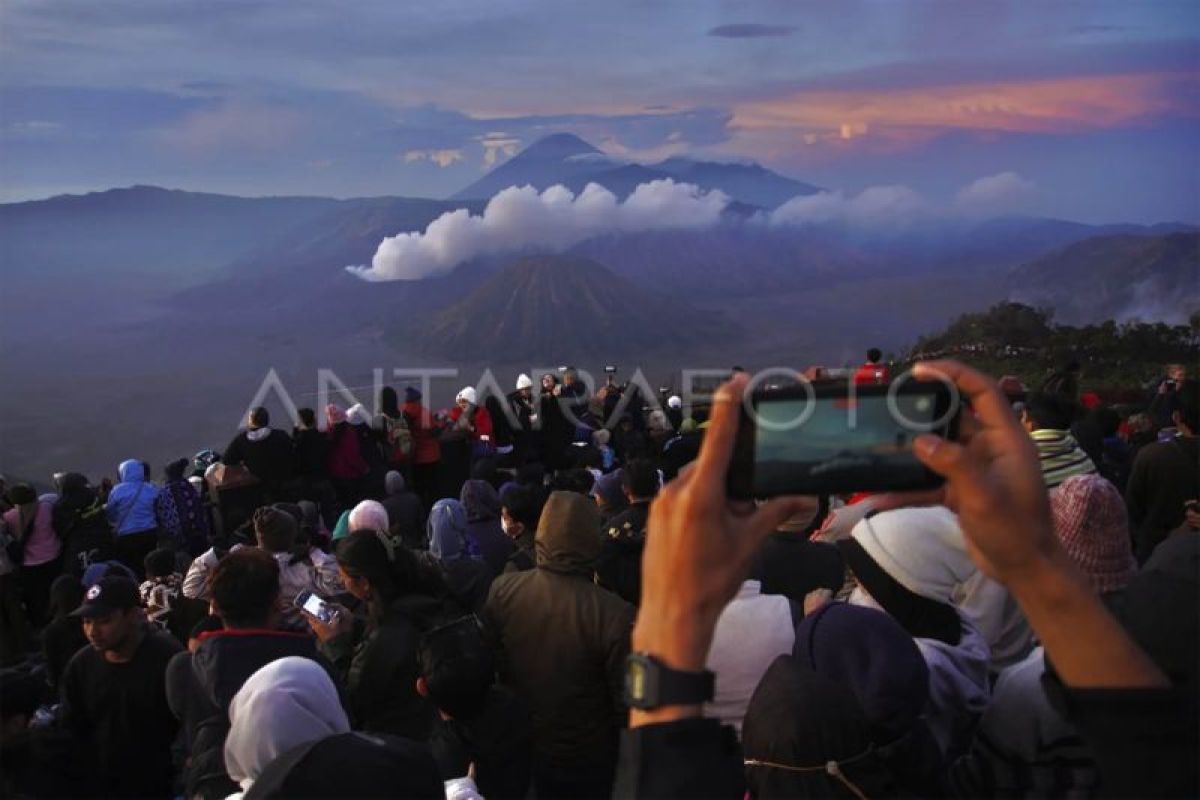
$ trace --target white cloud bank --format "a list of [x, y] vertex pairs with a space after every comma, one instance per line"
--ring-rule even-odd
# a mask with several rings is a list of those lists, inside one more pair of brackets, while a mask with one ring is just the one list
[[465, 261], [486, 253], [513, 252], [534, 248], [560, 252], [599, 234], [657, 229], [704, 228], [716, 223], [731, 200], [719, 191], [705, 192], [694, 186], [665, 179], [642, 184], [623, 202], [607, 189], [591, 183], [577, 196], [563, 186], [553, 186], [540, 193], [532, 187], [510, 187], [492, 197], [481, 216], [471, 215], [465, 208], [445, 213], [429, 225], [424, 232], [407, 232], [382, 240], [369, 266], [347, 266], [349, 272], [368, 281], [411, 280], [446, 274]]

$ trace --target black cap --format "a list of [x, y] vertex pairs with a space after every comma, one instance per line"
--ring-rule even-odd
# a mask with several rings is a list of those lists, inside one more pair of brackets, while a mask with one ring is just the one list
[[140, 606], [140, 600], [136, 583], [127, 578], [118, 576], [110, 576], [102, 579], [85, 592], [83, 604], [70, 615], [74, 617], [87, 618], [103, 617], [115, 611], [132, 609]]

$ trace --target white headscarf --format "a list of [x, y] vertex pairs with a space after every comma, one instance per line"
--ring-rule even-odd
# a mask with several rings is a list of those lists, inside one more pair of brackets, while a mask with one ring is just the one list
[[350, 731], [347, 715], [340, 703], [335, 686], [325, 670], [313, 660], [292, 655], [274, 661], [255, 672], [235, 695], [229, 707], [230, 729], [223, 749], [228, 775], [246, 791], [276, 757], [300, 745]]
[[386, 508], [378, 501], [368, 499], [362, 501], [351, 510], [348, 520], [349, 531], [366, 530], [371, 530], [385, 534], [389, 532], [390, 524]]

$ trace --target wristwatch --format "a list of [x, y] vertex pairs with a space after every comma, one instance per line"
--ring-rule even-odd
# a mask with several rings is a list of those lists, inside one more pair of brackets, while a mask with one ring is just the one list
[[698, 672], [679, 671], [670, 668], [649, 653], [632, 653], [627, 657], [625, 669], [625, 698], [629, 707], [640, 710], [651, 710], [665, 706], [678, 705], [692, 705], [711, 701], [714, 694], [715, 677], [713, 672], [706, 670]]

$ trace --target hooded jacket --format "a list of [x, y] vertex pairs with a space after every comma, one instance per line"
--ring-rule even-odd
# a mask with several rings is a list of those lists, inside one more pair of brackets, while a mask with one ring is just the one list
[[560, 491], [551, 494], [540, 519], [535, 538], [537, 565], [533, 570], [502, 575], [494, 581], [483, 615], [494, 643], [500, 677], [530, 706], [533, 723], [535, 760], [559, 769], [615, 767], [619, 730], [624, 726], [623, 669], [635, 612], [632, 606], [590, 580], [602, 544], [598, 510], [592, 500], [576, 493]]
[[460, 495], [467, 517], [466, 537], [473, 541], [481, 556], [494, 574], [502, 573], [506, 561], [515, 549], [511, 539], [504, 534], [500, 521], [501, 509], [500, 499], [494, 488], [485, 480], [471, 479], [464, 483]]
[[154, 530], [157, 526], [155, 511], [155, 505], [160, 489], [146, 481], [141, 461], [130, 459], [121, 463], [119, 467], [120, 482], [111, 490], [105, 509], [109, 520], [113, 525], [117, 536]]
[[429, 550], [427, 556], [438, 570], [454, 598], [463, 608], [473, 612], [478, 611], [486, 600], [493, 575], [487, 564], [473, 553], [471, 547], [472, 543], [467, 536], [467, 517], [462, 503], [451, 498], [445, 498], [434, 504], [427, 521]]

